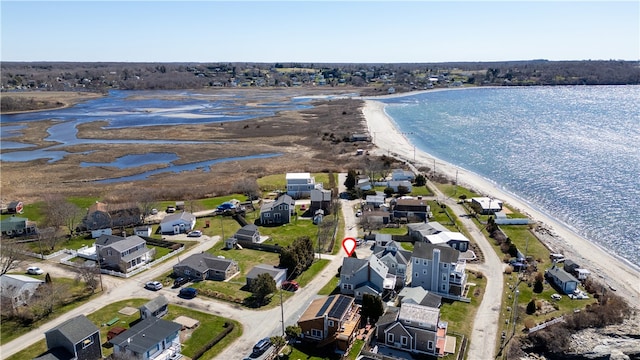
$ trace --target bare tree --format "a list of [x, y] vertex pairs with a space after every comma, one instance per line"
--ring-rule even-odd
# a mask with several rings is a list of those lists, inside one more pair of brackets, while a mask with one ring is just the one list
[[335, 227], [335, 222], [332, 218], [324, 217], [322, 221], [318, 226], [318, 250], [320, 253], [326, 251], [326, 244], [329, 243], [333, 236], [334, 231]]
[[100, 282], [99, 283], [100, 270], [98, 266], [86, 265], [79, 268], [76, 280], [80, 282], [80, 280], [84, 282], [88, 290], [92, 293], [96, 290]]
[[248, 200], [253, 200], [258, 198], [260, 193], [258, 185], [256, 179], [252, 178], [242, 178], [235, 183], [234, 192], [241, 193], [247, 196]]
[[50, 282], [41, 285], [36, 293], [36, 294], [29, 305], [29, 309], [31, 313], [30, 316], [35, 320], [41, 319], [51, 314], [55, 309], [58, 306], [67, 298], [71, 290], [68, 284]]
[[60, 195], [58, 194], [49, 194], [44, 196], [45, 202], [45, 211], [46, 225], [56, 228], [56, 231], [63, 227], [67, 227], [70, 235], [72, 234], [75, 229], [76, 225], [80, 220], [82, 215], [82, 210], [76, 205], [69, 202]]
[[25, 248], [22, 244], [15, 242], [8, 241], [4, 241], [0, 246], [0, 275], [6, 274], [9, 271], [18, 268], [26, 258], [24, 254]]
[[48, 251], [53, 251], [58, 243], [62, 238], [59, 234], [56, 228], [51, 226], [46, 228], [38, 230], [37, 236], [40, 248], [41, 254], [44, 255], [43, 246], [45, 246]]
[[153, 209], [158, 207], [157, 199], [154, 192], [150, 191], [146, 189], [142, 189], [133, 193], [130, 198], [134, 200], [137, 204], [142, 216], [143, 224], [145, 221], [147, 216], [151, 213]]

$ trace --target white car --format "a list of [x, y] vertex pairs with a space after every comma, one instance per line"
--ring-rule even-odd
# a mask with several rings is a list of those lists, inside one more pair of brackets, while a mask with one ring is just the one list
[[145, 284], [145, 288], [156, 291], [162, 289], [163, 287], [162, 283], [161, 283], [157, 281], [150, 281]]
[[33, 266], [27, 268], [27, 273], [33, 275], [41, 275], [45, 272], [43, 270], [38, 267]]
[[355, 214], [356, 217], [359, 217], [363, 215], [362, 211], [361, 210], [357, 210], [357, 212]]
[[551, 298], [555, 300], [559, 300], [563, 297], [559, 294], [555, 293], [551, 295]]
[[187, 236], [190, 237], [201, 237], [202, 235], [202, 231], [198, 230], [194, 230], [190, 232], [189, 232]]

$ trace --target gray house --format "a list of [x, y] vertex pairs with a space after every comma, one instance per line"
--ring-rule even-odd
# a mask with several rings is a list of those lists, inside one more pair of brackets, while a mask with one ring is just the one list
[[331, 196], [332, 194], [330, 190], [320, 189], [313, 189], [310, 193], [311, 202], [310, 203], [310, 213], [314, 215], [317, 210], [323, 210], [325, 215], [329, 215], [331, 212]]
[[[89, 360], [102, 359], [101, 341], [99, 328], [94, 324], [84, 315], [80, 315], [69, 320], [46, 332], [45, 335], [48, 351], [48, 353], [57, 354], [66, 354], [68, 359]], [[58, 358], [64, 358], [60, 356], [55, 356]]]
[[154, 317], [149, 317], [135, 324], [131, 328], [112, 339], [108, 342], [113, 344], [113, 352], [114, 356], [129, 359], [138, 359], [143, 360], [180, 358], [181, 346], [179, 333], [182, 327], [180, 324]]
[[152, 248], [148, 248], [144, 239], [136, 235], [126, 237], [122, 237], [113, 235], [102, 235], [95, 241], [96, 251], [100, 259], [99, 263], [101, 268], [107, 268], [116, 270], [125, 273], [148, 263], [152, 261], [156, 251]]
[[4, 307], [11, 307], [15, 309], [20, 306], [28, 305], [31, 299], [37, 291], [40, 286], [45, 282], [43, 281], [29, 276], [21, 275], [4, 274], [0, 276], [0, 297], [1, 301], [0, 304]]
[[210, 280], [223, 281], [228, 279], [239, 272], [239, 268], [238, 263], [232, 260], [220, 258], [214, 256], [208, 253], [201, 253], [197, 254], [193, 254], [174, 266], [173, 271], [176, 276], [184, 277], [192, 279], [205, 280]]
[[0, 222], [0, 230], [2, 234], [11, 237], [18, 236], [35, 235], [37, 232], [37, 227], [35, 222], [30, 221], [26, 218], [22, 217], [16, 217], [15, 215], [4, 219]]
[[260, 242], [260, 235], [259, 230], [257, 226], [253, 224], [249, 224], [244, 226], [237, 231], [236, 232], [233, 237], [241, 241], [245, 241], [249, 242], [256, 243]]
[[295, 202], [291, 196], [285, 194], [280, 196], [275, 201], [266, 203], [263, 204], [260, 210], [260, 220], [262, 225], [266, 225], [273, 224], [277, 225], [290, 223], [292, 217], [295, 213]]
[[247, 275], [246, 278], [246, 284], [249, 288], [252, 283], [260, 274], [267, 273], [273, 278], [276, 284], [276, 287], [280, 288], [282, 282], [287, 279], [287, 269], [282, 268], [278, 268], [272, 265], [264, 264], [260, 264], [253, 267]]
[[140, 314], [140, 319], [145, 319], [149, 317], [155, 317], [160, 318], [168, 313], [168, 300], [162, 295], [160, 295], [143, 305], [139, 308]]
[[420, 286], [429, 291], [434, 292], [441, 296], [456, 299], [462, 296], [466, 284], [467, 276], [465, 272], [466, 262], [460, 259], [460, 252], [448, 246], [428, 244], [430, 243], [416, 242], [411, 260], [412, 264], [412, 268], [411, 287]]
[[579, 281], [572, 275], [566, 272], [565, 270], [554, 265], [552, 268], [546, 271], [546, 277], [561, 291], [565, 294], [572, 294], [577, 288]]
[[349, 257], [344, 258], [340, 273], [340, 290], [341, 294], [354, 296], [357, 301], [361, 301], [364, 294], [369, 294], [377, 296], [381, 296], [385, 289], [393, 289], [395, 286], [395, 276], [388, 277], [388, 267], [379, 259], [373, 255], [366, 259], [360, 259]]
[[399, 244], [394, 241], [388, 241], [385, 246], [374, 246], [373, 250], [373, 254], [383, 262], [388, 269], [388, 276], [395, 276], [395, 288], [402, 288], [408, 280], [407, 274], [411, 273], [411, 260], [412, 252], [402, 249]]

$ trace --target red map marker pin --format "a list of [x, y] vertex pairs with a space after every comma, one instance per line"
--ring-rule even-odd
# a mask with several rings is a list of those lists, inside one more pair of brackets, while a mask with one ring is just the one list
[[356, 239], [349, 237], [348, 237], [343, 240], [342, 245], [344, 250], [349, 257], [352, 255], [355, 250], [357, 245], [356, 240]]

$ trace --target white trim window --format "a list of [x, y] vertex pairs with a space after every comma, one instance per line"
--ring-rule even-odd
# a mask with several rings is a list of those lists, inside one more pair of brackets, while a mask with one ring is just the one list
[[323, 331], [321, 330], [316, 329], [312, 329], [311, 331], [311, 335], [314, 337], [322, 338], [323, 336]]
[[388, 333], [387, 336], [387, 343], [393, 343], [394, 341], [394, 334], [392, 333]]
[[401, 336], [401, 343], [403, 346], [407, 346], [408, 344], [408, 338], [405, 336]]

